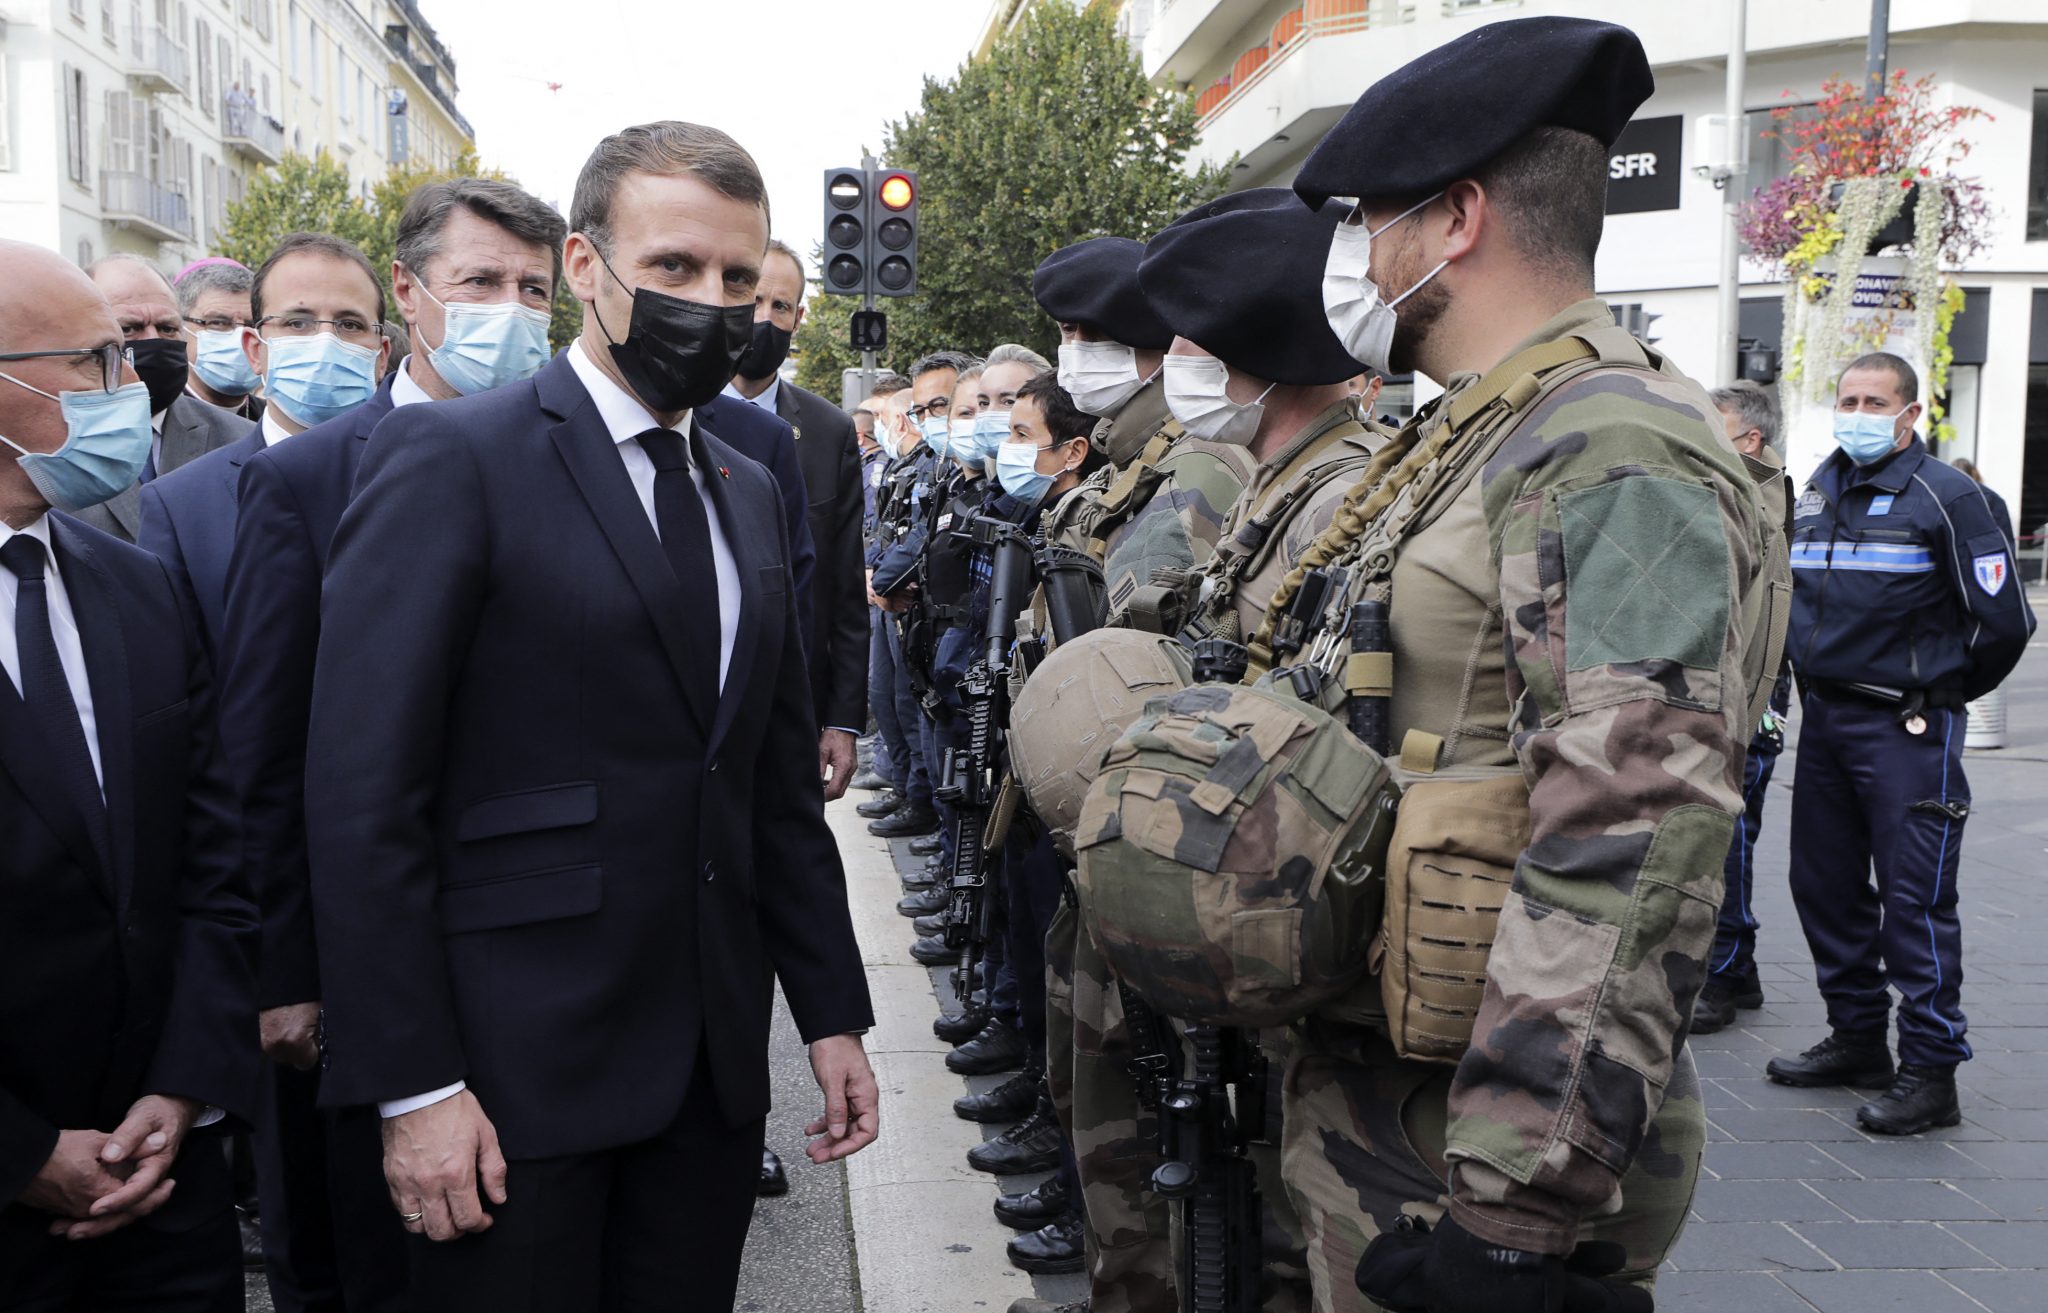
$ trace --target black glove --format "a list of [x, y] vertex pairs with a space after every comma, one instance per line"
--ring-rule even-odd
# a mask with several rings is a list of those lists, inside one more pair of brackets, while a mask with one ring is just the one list
[[1583, 1243], [1566, 1259], [1493, 1245], [1474, 1236], [1447, 1215], [1432, 1231], [1415, 1219], [1403, 1218], [1396, 1229], [1371, 1241], [1355, 1275], [1361, 1292], [1394, 1313], [1655, 1313], [1649, 1292], [1608, 1279], [1626, 1263], [1625, 1250], [1613, 1243]]

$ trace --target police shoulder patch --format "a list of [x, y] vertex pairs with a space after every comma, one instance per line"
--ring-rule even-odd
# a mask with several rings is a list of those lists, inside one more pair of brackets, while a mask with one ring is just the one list
[[2010, 573], [2009, 558], [2004, 550], [1975, 556], [1973, 563], [1975, 579], [1981, 590], [1988, 596], [1996, 596], [2006, 584]]
[[1825, 500], [1821, 492], [1809, 490], [1800, 497], [1795, 507], [1795, 518], [1801, 518], [1822, 513], [1825, 505]]

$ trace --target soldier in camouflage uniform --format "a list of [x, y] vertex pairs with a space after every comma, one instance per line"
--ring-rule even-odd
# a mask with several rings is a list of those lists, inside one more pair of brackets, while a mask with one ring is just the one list
[[[1426, 55], [1372, 87], [1307, 160], [1295, 188], [1311, 206], [1354, 195], [1360, 206], [1331, 245], [1322, 296], [1332, 330], [1364, 364], [1423, 373], [1447, 387], [1341, 495], [1306, 498], [1255, 536], [1288, 544], [1266, 569], [1222, 576], [1201, 626], [1242, 636], [1261, 670], [1313, 666], [1326, 707], [1356, 695], [1388, 698], [1405, 826], [1438, 817], [1443, 835], [1396, 834], [1389, 872], [1407, 861], [1479, 868], [1468, 889], [1507, 886], [1470, 976], [1469, 1042], [1418, 1001], [1439, 983], [1413, 974], [1391, 887], [1377, 980], [1298, 1026], [1285, 1086], [1285, 1177], [1306, 1229], [1317, 1310], [1393, 1307], [1464, 1313], [1553, 1307], [1568, 1256], [1588, 1242], [1611, 1242], [1620, 1280], [1647, 1285], [1679, 1233], [1700, 1163], [1705, 1118], [1683, 1038], [1711, 939], [1743, 766], [1762, 528], [1756, 493], [1703, 391], [1624, 333], [1591, 291], [1609, 145], [1653, 86], [1639, 42], [1625, 28], [1546, 17], [1489, 25]], [[1391, 605], [1392, 657], [1345, 660], [1343, 645], [1277, 643], [1313, 568], [1346, 569], [1344, 602], [1375, 597]], [[1386, 129], [1419, 104], [1432, 104], [1431, 150]]]

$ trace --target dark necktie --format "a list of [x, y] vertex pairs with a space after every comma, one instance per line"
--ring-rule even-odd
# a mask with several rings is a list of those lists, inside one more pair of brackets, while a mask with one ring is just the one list
[[701, 496], [691, 478], [685, 437], [671, 430], [656, 427], [636, 437], [655, 467], [654, 502], [657, 528], [665, 555], [694, 610], [685, 629], [692, 639], [694, 657], [711, 703], [717, 700], [722, 627], [717, 582], [708, 519]]
[[43, 543], [27, 534], [16, 534], [0, 547], [0, 564], [16, 575], [15, 631], [23, 702], [50, 755], [51, 774], [86, 818], [103, 859], [106, 855], [105, 806], [78, 712], [65, 675], [53, 633]]

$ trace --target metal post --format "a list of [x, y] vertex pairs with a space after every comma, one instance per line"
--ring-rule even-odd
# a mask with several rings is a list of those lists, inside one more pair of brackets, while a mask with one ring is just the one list
[[[872, 395], [877, 379], [877, 366], [876, 355], [873, 350], [863, 350], [862, 355], [862, 381], [861, 390], [863, 398]], [[873, 288], [875, 270], [869, 266], [863, 300], [863, 309], [870, 312], [876, 309], [876, 300]], [[864, 150], [862, 163], [863, 173], [863, 189], [867, 188], [878, 163], [871, 153]], [[864, 244], [872, 237], [872, 233], [864, 234]], [[866, 249], [872, 250], [871, 243]]]
[[1873, 103], [1884, 94], [1887, 75], [1888, 54], [1889, 0], [1872, 0], [1870, 29], [1866, 55], [1869, 101]]
[[1714, 376], [1718, 386], [1730, 385], [1737, 375], [1740, 302], [1740, 209], [1746, 197], [1748, 142], [1744, 107], [1746, 70], [1746, 12], [1748, 0], [1731, 0], [1732, 13], [1726, 74], [1724, 111], [1727, 121], [1728, 176], [1721, 184], [1723, 190], [1717, 345]]

